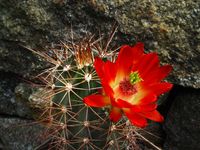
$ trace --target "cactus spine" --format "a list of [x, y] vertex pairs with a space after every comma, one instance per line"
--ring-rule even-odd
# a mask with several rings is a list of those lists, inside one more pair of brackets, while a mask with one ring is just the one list
[[42, 111], [40, 115], [39, 119], [46, 124], [48, 130], [49, 142], [49, 149], [78, 150], [119, 150], [124, 149], [128, 147], [129, 143], [139, 148], [135, 143], [136, 142], [134, 132], [136, 131], [136, 127], [132, 126], [126, 119], [122, 118], [118, 123], [114, 124], [110, 122], [108, 114], [110, 108], [92, 108], [85, 105], [82, 100], [87, 95], [101, 91], [101, 84], [93, 66], [93, 62], [95, 55], [105, 59], [114, 60], [117, 53], [114, 51], [108, 51], [107, 48], [114, 34], [114, 31], [104, 48], [101, 47], [100, 40], [93, 41], [93, 38], [85, 39], [78, 43], [62, 43], [57, 45], [45, 52], [39, 52], [32, 50], [34, 52], [40, 55], [50, 63], [51, 67], [45, 70], [38, 77], [45, 83], [45, 87], [41, 96], [47, 103], [48, 105], [39, 106]]

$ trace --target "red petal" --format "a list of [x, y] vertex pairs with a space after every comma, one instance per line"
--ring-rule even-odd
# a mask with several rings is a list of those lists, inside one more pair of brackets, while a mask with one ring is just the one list
[[157, 96], [153, 93], [150, 93], [147, 95], [138, 102], [138, 105], [144, 105], [152, 103], [156, 101], [157, 100]]
[[110, 82], [114, 81], [116, 74], [116, 68], [115, 64], [109, 61], [106, 61], [105, 65], [104, 66], [104, 76], [108, 83], [110, 84]]
[[110, 96], [114, 95], [113, 94], [113, 91], [111, 87], [110, 86], [111, 82], [114, 81], [116, 73], [115, 68], [115, 67], [114, 63], [113, 63], [109, 61], [104, 62], [99, 58], [98, 57], [96, 58], [95, 59], [94, 65], [97, 73], [101, 80], [102, 85], [106, 94]]
[[95, 60], [94, 64], [97, 74], [98, 75], [100, 79], [105, 92], [108, 95], [113, 95], [113, 91], [111, 87], [110, 86], [111, 82], [115, 80], [116, 72], [115, 68], [116, 68], [114, 63], [113, 63], [109, 61], [104, 62], [98, 57], [96, 57]]
[[83, 99], [83, 102], [87, 104], [88, 106], [97, 107], [103, 107], [109, 105], [110, 105], [110, 100], [107, 96], [97, 95], [90, 95], [88, 96]]
[[119, 98], [116, 102], [118, 106], [118, 107], [123, 108], [130, 108], [134, 106], [130, 103], [124, 100], [120, 99]]
[[157, 83], [153, 85], [150, 86], [150, 90], [152, 91], [157, 95], [163, 94], [164, 93], [170, 90], [173, 86], [173, 84], [165, 82], [161, 82], [163, 83]]
[[151, 73], [150, 72], [148, 76], [146, 76], [145, 82], [154, 83], [155, 82], [159, 82], [163, 79], [169, 74], [172, 69], [172, 66], [168, 65], [164, 65], [166, 66], [162, 66], [157, 69]]
[[132, 63], [135, 64], [138, 62], [143, 55], [144, 49], [144, 44], [140, 42], [138, 42], [138, 44], [137, 42], [135, 46], [134, 44], [133, 50], [132, 50], [134, 54], [133, 53]]
[[140, 63], [139, 61], [138, 64], [134, 66], [139, 73], [142, 78], [145, 79], [145, 77], [152, 73], [152, 71], [153, 71], [159, 67], [159, 59], [157, 54], [155, 53], [151, 53], [147, 54], [143, 55], [144, 56], [140, 59]]
[[145, 105], [133, 105], [130, 103], [126, 101], [120, 99], [119, 98], [116, 102], [118, 106], [118, 107], [123, 108], [131, 108], [131, 110], [133, 110], [135, 112], [151, 111], [155, 110], [157, 108], [157, 104], [153, 103], [149, 103]]
[[111, 96], [110, 98], [111, 102], [111, 105], [115, 107], [119, 107], [117, 102], [116, 102], [115, 98]]
[[136, 50], [138, 55], [136, 56], [133, 56], [137, 58], [137, 56], [141, 55], [143, 54], [144, 50], [144, 44], [141, 42], [137, 42], [132, 48], [135, 50], [132, 50], [136, 52]]
[[129, 73], [130, 73], [133, 62], [133, 61], [137, 61], [142, 55], [143, 53], [144, 45], [142, 43], [138, 43], [133, 47], [131, 47], [126, 45], [122, 47], [121, 48], [117, 59], [116, 62], [118, 73], [117, 71], [117, 76], [124, 76], [122, 77], [129, 75]]
[[112, 89], [109, 85], [108, 82], [104, 81], [102, 81], [102, 86], [106, 94], [107, 95], [111, 97], [113, 97], [114, 93]]
[[104, 62], [102, 61], [103, 60], [98, 57], [96, 57], [94, 62], [94, 66], [98, 76], [100, 77], [98, 78], [102, 79], [104, 76], [103, 68], [104, 64]]
[[116, 122], [121, 118], [122, 114], [121, 113], [121, 109], [120, 109], [116, 107], [112, 107], [110, 114], [110, 120], [114, 122]]
[[165, 120], [164, 119], [162, 115], [156, 110], [149, 112], [144, 112], [140, 113], [142, 116], [149, 119], [157, 122], [161, 122]]
[[131, 108], [131, 111], [136, 112], [147, 112], [155, 110], [157, 108], [157, 104], [149, 104], [147, 105], [136, 105]]
[[105, 81], [110, 82], [112, 80], [114, 80], [116, 73], [115, 68], [115, 64], [107, 60], [106, 62], [103, 62], [102, 59], [101, 59], [98, 57], [95, 58], [94, 66], [96, 70], [97, 74], [100, 78], [102, 80], [107, 80]]
[[147, 125], [147, 120], [142, 116], [138, 115], [138, 114], [133, 112], [129, 109], [124, 109], [124, 112], [127, 117], [133, 125], [140, 127], [146, 127]]
[[157, 81], [161, 81], [163, 79], [171, 72], [172, 68], [172, 66], [170, 65], [167, 65], [160, 67], [157, 73], [158, 73], [157, 77]]

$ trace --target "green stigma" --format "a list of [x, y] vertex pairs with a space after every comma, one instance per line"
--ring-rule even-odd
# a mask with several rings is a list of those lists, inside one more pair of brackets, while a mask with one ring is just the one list
[[134, 71], [136, 72], [131, 72], [131, 74], [129, 76], [130, 82], [131, 84], [135, 84], [141, 81], [142, 81], [142, 79], [139, 75], [138, 71]]

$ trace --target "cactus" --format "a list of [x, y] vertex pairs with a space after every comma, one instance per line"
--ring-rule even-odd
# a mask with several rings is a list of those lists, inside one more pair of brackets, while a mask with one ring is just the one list
[[[99, 77], [98, 77], [93, 64], [94, 62], [94, 57], [98, 56], [103, 59], [108, 60], [115, 61], [117, 54], [117, 49], [108, 51], [108, 47], [113, 37], [116, 30], [115, 28], [104, 46], [102, 46], [102, 37], [94, 41], [92, 36], [85, 38], [78, 42], [68, 42], [66, 43], [62, 42], [59, 44], [55, 45], [47, 51], [39, 51], [28, 49], [44, 58], [51, 66], [37, 76], [44, 84], [42, 90], [40, 89], [36, 95], [42, 101], [34, 106], [39, 113], [36, 115], [36, 119], [41, 123], [46, 126], [48, 139], [45, 143], [48, 143], [48, 149], [75, 150], [111, 150], [132, 149], [141, 150], [137, 144], [137, 137], [146, 141], [149, 141], [139, 133], [140, 129], [132, 125], [124, 116], [116, 123], [110, 122], [109, 115], [110, 107], [96, 108], [88, 106], [83, 102], [83, 98], [91, 94], [102, 93], [101, 89], [102, 89]], [[134, 72], [131, 79], [136, 79], [135, 77], [140, 78]], [[159, 149], [157, 146], [150, 142], [150, 143], [154, 148]], [[35, 149], [41, 149], [42, 144]], [[134, 83], [136, 80], [130, 80]]]
[[[48, 149], [61, 149], [78, 150], [82, 149], [87, 150], [98, 150], [109, 149], [113, 150], [126, 148], [130, 142], [135, 144], [135, 137], [130, 134], [136, 131], [136, 127], [132, 126], [124, 117], [119, 122], [114, 124], [110, 120], [108, 115], [109, 111], [109, 108], [93, 108], [88, 106], [83, 103], [83, 98], [90, 94], [101, 92], [101, 86], [100, 81], [93, 66], [93, 61], [95, 56], [98, 56], [104, 59], [114, 60], [117, 54], [116, 50], [112, 51], [108, 51], [109, 44], [116, 30], [115, 29], [103, 48], [101, 44], [102, 40], [103, 39], [93, 40], [93, 36], [90, 36], [77, 43], [61, 43], [56, 45], [48, 51], [39, 51], [28, 49], [39, 55], [49, 62], [51, 67], [45, 70], [37, 76], [44, 84], [44, 88], [37, 93], [37, 97], [39, 97], [43, 102], [34, 107], [38, 109], [39, 107], [39, 115], [35, 118], [41, 122], [47, 127], [48, 139], [49, 146]], [[41, 149], [39, 145], [37, 149]]]

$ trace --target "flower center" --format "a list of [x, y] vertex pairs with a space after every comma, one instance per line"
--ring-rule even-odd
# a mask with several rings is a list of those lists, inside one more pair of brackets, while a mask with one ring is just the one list
[[130, 76], [129, 74], [130, 82], [132, 85], [137, 83], [141, 81], [142, 81], [142, 79], [137, 71], [133, 72], [131, 72]]
[[121, 91], [123, 94], [128, 96], [131, 95], [135, 94], [137, 91], [136, 85], [135, 84], [141, 81], [142, 81], [142, 79], [137, 71], [133, 72], [131, 72], [129, 76], [129, 78], [124, 78], [124, 80], [119, 83], [119, 87]]
[[131, 95], [135, 94], [137, 91], [135, 85], [131, 84], [129, 80], [127, 79], [125, 79], [119, 83], [119, 87], [120, 89], [123, 94], [128, 96]]

